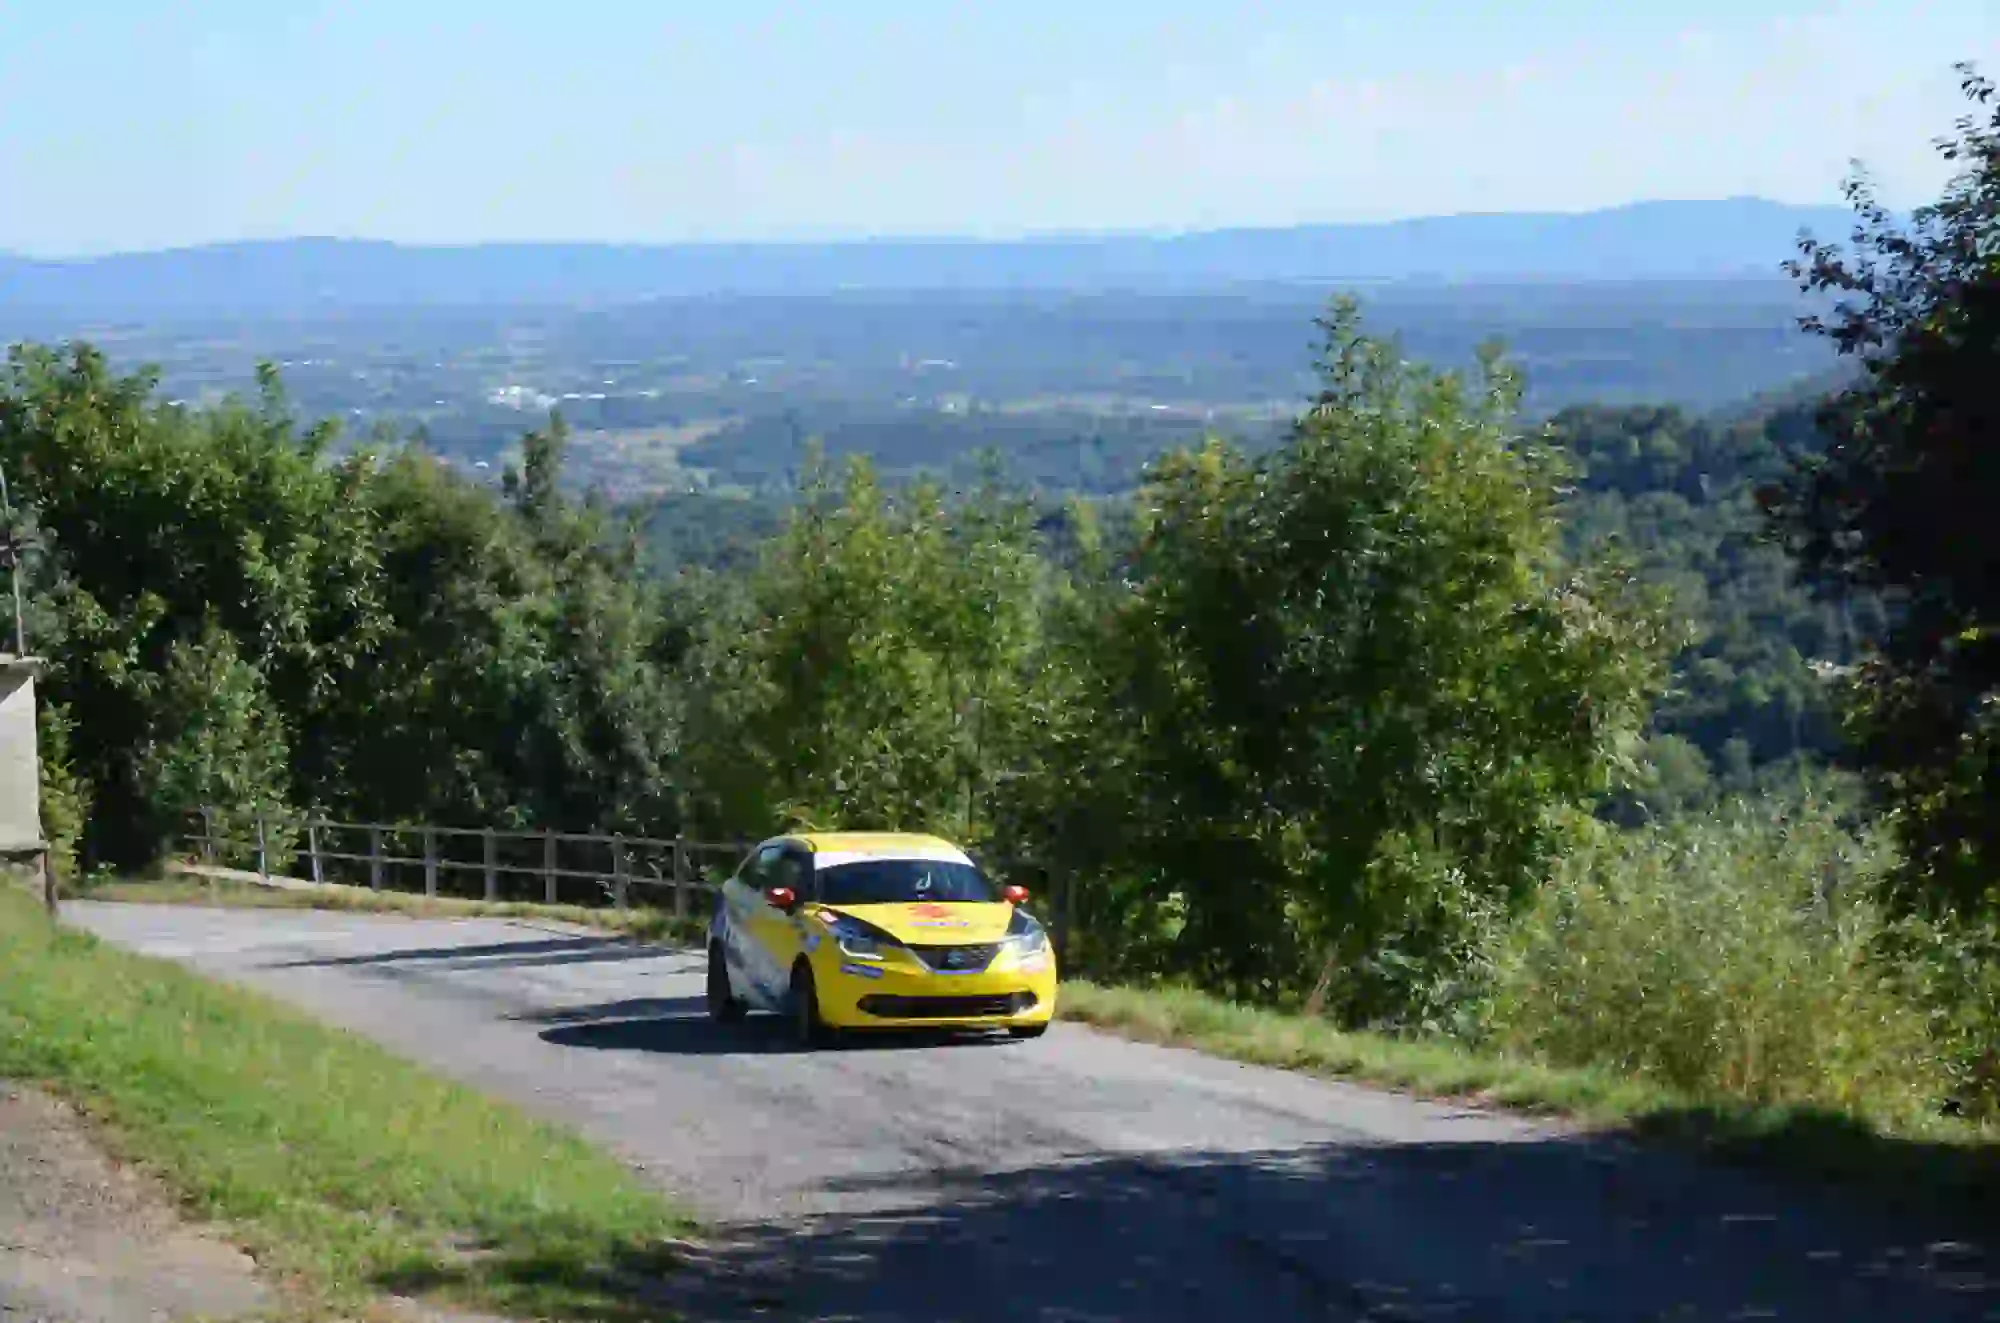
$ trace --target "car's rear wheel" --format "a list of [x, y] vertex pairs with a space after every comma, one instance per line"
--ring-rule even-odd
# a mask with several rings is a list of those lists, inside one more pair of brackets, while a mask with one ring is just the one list
[[802, 1047], [826, 1046], [833, 1035], [822, 1017], [817, 997], [815, 980], [809, 965], [802, 961], [794, 967], [790, 987], [790, 1004], [794, 1041]]
[[708, 1013], [715, 1022], [727, 1024], [740, 1021], [748, 1011], [747, 1003], [734, 996], [728, 973], [724, 949], [720, 942], [711, 942], [708, 949], [706, 996]]
[[1019, 1039], [1034, 1039], [1043, 1036], [1049, 1027], [1048, 1022], [1038, 1024], [1018, 1026], [1009, 1026], [1007, 1032], [1011, 1037]]

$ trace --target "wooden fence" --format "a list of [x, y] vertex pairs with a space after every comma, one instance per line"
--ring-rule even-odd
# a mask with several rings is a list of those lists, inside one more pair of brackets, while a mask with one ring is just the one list
[[[754, 844], [535, 830], [450, 827], [432, 824], [350, 823], [202, 809], [184, 837], [192, 855], [211, 865], [253, 866], [261, 877], [276, 875], [445, 897], [631, 908], [635, 887], [645, 904], [685, 918], [728, 877]], [[232, 818], [241, 825], [233, 828], [218, 825]]]

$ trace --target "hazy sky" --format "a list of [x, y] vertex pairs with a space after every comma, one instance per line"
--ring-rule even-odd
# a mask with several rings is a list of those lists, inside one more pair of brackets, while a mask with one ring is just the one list
[[1209, 227], [1495, 210], [1574, 210], [1638, 199], [1759, 195], [1791, 201], [1833, 201], [1850, 157], [1865, 158], [1898, 206], [1930, 196], [1942, 174], [1927, 144], [1962, 111], [1949, 65], [1970, 58], [2000, 75], [2000, 0], [1666, 0], [1652, 5], [1553, 1], [1034, 0], [772, 3], [755, 0], [342, 0], [338, 3], [0, 0], [0, 248], [50, 255], [300, 233], [436, 241], [539, 238], [670, 239]]

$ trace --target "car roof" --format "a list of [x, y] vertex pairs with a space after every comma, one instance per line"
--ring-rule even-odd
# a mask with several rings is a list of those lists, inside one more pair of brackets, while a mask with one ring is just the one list
[[802, 843], [815, 854], [837, 854], [861, 857], [923, 857], [944, 854], [955, 858], [963, 852], [942, 838], [930, 834], [889, 832], [836, 832], [800, 833], [788, 838]]

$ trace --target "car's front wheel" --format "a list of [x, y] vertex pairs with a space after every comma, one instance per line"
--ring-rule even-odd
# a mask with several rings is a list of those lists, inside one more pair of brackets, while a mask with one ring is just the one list
[[727, 1024], [740, 1021], [748, 1011], [747, 1003], [734, 996], [728, 973], [724, 949], [720, 942], [711, 942], [708, 951], [706, 997], [708, 1013], [715, 1022]]
[[822, 1017], [818, 1001], [815, 982], [810, 966], [801, 961], [794, 969], [790, 987], [790, 1004], [794, 1039], [801, 1047], [815, 1047], [827, 1045], [832, 1036]]

